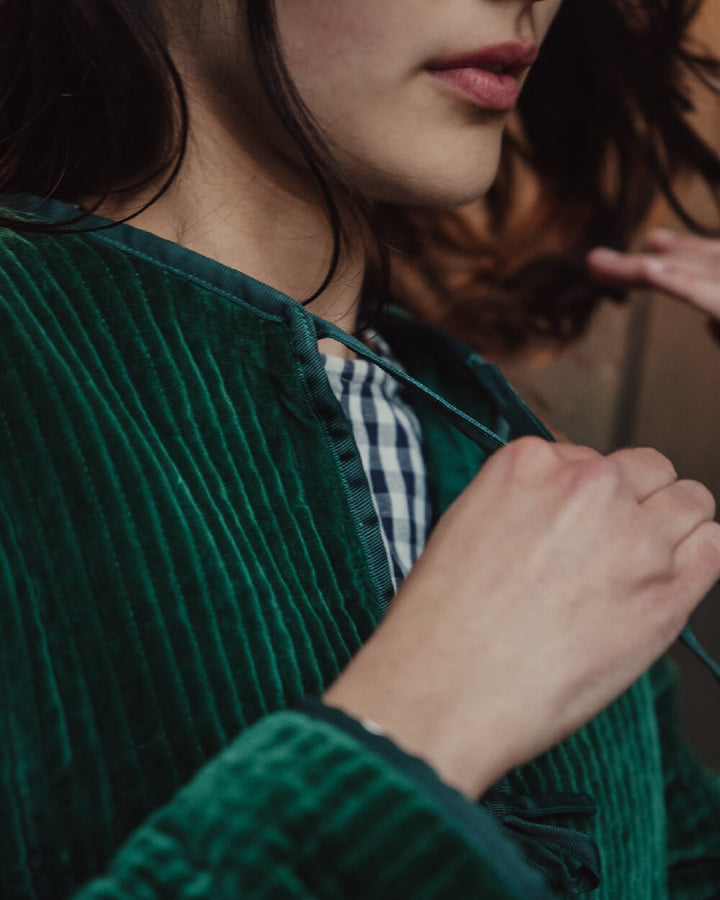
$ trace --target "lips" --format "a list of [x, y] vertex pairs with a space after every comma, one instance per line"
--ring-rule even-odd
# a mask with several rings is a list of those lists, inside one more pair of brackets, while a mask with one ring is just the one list
[[465, 54], [434, 61], [426, 66], [426, 71], [433, 77], [441, 81], [454, 92], [479, 107], [490, 110], [510, 110], [516, 105], [520, 90], [519, 78], [537, 58], [538, 49], [536, 45], [516, 42], [506, 42]]

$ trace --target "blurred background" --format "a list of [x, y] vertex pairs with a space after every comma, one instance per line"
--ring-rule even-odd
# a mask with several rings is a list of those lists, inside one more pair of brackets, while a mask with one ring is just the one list
[[[585, 338], [553, 357], [539, 353], [501, 366], [520, 394], [552, 427], [572, 440], [606, 452], [627, 445], [652, 445], [666, 454], [674, 463], [681, 477], [691, 477], [706, 483], [720, 503], [720, 343], [710, 335], [705, 317], [676, 300], [649, 292], [636, 292], [626, 305], [603, 304]], [[681, 645], [671, 651], [682, 672], [682, 714], [685, 731], [703, 760], [720, 771], [720, 683]], [[692, 623], [701, 642], [713, 657], [720, 660], [720, 585], [713, 590], [696, 613]], [[720, 0], [707, 0], [695, 26], [697, 38], [720, 55]], [[699, 101], [695, 120], [707, 140], [720, 148], [720, 102]], [[686, 183], [681, 191], [706, 223], [720, 227], [715, 208], [696, 183]], [[683, 230], [666, 207], [657, 206], [650, 223]]]

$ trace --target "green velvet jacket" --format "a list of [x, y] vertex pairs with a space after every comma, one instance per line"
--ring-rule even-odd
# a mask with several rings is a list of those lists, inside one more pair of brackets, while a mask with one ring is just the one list
[[[596, 900], [709, 900], [720, 895], [720, 787], [698, 766], [675, 729], [672, 675], [662, 663], [580, 732], [510, 777], [486, 806], [473, 806], [441, 783], [430, 769], [348, 721], [296, 703], [321, 694], [378, 623], [393, 592], [381, 535], [351, 429], [327, 383], [316, 340], [326, 327], [294, 301], [237, 272], [126, 225], [108, 231], [58, 236], [0, 234], [0, 429], [0, 896], [5, 900], [328, 898], [532, 900], [583, 891], [582, 834], [598, 847], [602, 870]], [[514, 434], [543, 431], [493, 368], [458, 343], [398, 315], [388, 315], [381, 329], [412, 376], [433, 393], [415, 387], [434, 514], [439, 517], [495, 447]], [[53, 202], [35, 210], [50, 219], [72, 215], [72, 209]], [[588, 795], [598, 810], [588, 816]]]

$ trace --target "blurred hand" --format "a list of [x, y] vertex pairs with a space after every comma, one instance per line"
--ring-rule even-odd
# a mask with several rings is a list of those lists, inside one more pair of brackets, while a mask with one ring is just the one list
[[439, 521], [424, 551], [395, 598], [383, 622], [325, 695], [325, 701], [359, 718], [371, 718], [403, 748], [431, 763], [444, 779], [471, 797], [477, 797], [510, 768], [534, 757], [576, 730], [630, 686], [674, 641], [698, 602], [720, 575], [720, 525], [712, 521], [716, 505], [710, 493], [697, 482], [679, 481], [670, 462], [655, 450], [627, 449], [605, 457], [587, 448], [523, 437], [497, 452]]
[[630, 287], [645, 286], [657, 288], [691, 304], [710, 315], [715, 322], [720, 321], [720, 239], [677, 234], [665, 229], [655, 229], [648, 234], [647, 243], [653, 252], [624, 253], [602, 247], [596, 248], [587, 257], [589, 270], [596, 279], [605, 283]]

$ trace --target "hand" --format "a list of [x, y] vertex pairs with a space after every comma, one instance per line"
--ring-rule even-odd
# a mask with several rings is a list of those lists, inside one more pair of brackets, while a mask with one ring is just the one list
[[533, 758], [584, 724], [633, 683], [675, 640], [695, 606], [720, 575], [720, 526], [712, 521], [716, 504], [707, 490], [698, 483], [678, 480], [670, 462], [654, 450], [621, 450], [606, 458], [587, 448], [522, 437], [496, 453], [439, 522], [418, 562], [401, 588], [381, 625], [328, 691], [324, 700], [360, 718], [371, 718], [403, 748], [429, 762], [446, 781], [474, 799], [512, 767]]
[[707, 313], [715, 320], [720, 320], [720, 240], [688, 235], [679, 235], [665, 229], [656, 229], [648, 234], [648, 244], [654, 252], [638, 253], [623, 253], [606, 248], [595, 248], [588, 256], [587, 260], [589, 268], [594, 277], [603, 282], [630, 287], [635, 286], [652, 286], [690, 303]]

